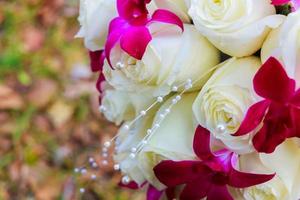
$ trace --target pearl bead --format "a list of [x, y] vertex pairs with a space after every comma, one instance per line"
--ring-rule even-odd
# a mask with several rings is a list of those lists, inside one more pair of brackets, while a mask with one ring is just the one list
[[84, 188], [80, 188], [80, 193], [84, 193], [85, 191], [85, 189]]
[[134, 147], [132, 147], [131, 150], [132, 153], [134, 153], [138, 150]]
[[130, 178], [128, 176], [124, 176], [123, 178], [122, 176], [122, 183], [126, 185], [130, 183]]
[[163, 102], [163, 97], [159, 96], [158, 98], [157, 96], [157, 101], [159, 102]]
[[124, 129], [127, 130], [131, 129], [130, 128], [129, 125], [124, 125]]
[[150, 130], [149, 128], [147, 131], [147, 134], [151, 134], [152, 132], [151, 128]]
[[106, 148], [110, 147], [111, 143], [108, 141], [104, 143], [104, 147], [106, 147]]
[[143, 116], [145, 116], [146, 115], [146, 111], [143, 110], [139, 113]]
[[192, 80], [191, 79], [187, 79], [187, 83], [190, 84], [192, 83]]
[[166, 114], [170, 113], [170, 109], [168, 107], [165, 111]]
[[89, 160], [90, 163], [94, 162], [94, 158], [90, 157]]
[[74, 168], [74, 172], [77, 173], [80, 171], [79, 168]]
[[173, 86], [172, 89], [173, 92], [177, 92], [178, 91], [178, 87], [177, 86]]
[[160, 114], [159, 116], [162, 120], [163, 118], [164, 120], [165, 116], [164, 114]]
[[125, 65], [123, 63], [119, 62], [116, 63], [116, 68], [119, 69], [121, 69], [125, 67]]
[[98, 165], [95, 161], [94, 163], [93, 161], [92, 166], [94, 168], [98, 167]]
[[226, 127], [224, 125], [220, 124], [216, 126], [218, 127], [216, 129], [218, 133], [224, 133], [226, 129]]
[[149, 142], [147, 140], [143, 140], [142, 143], [143, 144], [145, 145]]
[[181, 96], [179, 95], [177, 95], [176, 98], [177, 101], [180, 101], [181, 100]]
[[157, 122], [155, 125], [154, 123], [154, 128], [159, 128], [160, 126]]
[[105, 112], [107, 110], [105, 106], [101, 105], [99, 108], [100, 113], [101, 112]]
[[114, 170], [116, 170], [116, 171], [120, 170], [120, 165], [119, 164], [115, 164], [114, 166]]
[[107, 159], [108, 155], [107, 153], [103, 153], [102, 155], [105, 159], [106, 157]]
[[107, 152], [109, 150], [105, 147], [103, 147], [102, 150], [102, 152]]
[[102, 164], [106, 166], [107, 164], [108, 166], [108, 161], [106, 160], [104, 160], [103, 159]]
[[130, 153], [130, 155], [129, 155], [131, 159], [133, 159], [137, 156], [136, 155], [135, 153]]
[[94, 174], [92, 174], [91, 177], [92, 180], [94, 180], [98, 177]]
[[82, 169], [81, 170], [81, 174], [86, 174], [87, 172], [88, 171], [84, 168]]

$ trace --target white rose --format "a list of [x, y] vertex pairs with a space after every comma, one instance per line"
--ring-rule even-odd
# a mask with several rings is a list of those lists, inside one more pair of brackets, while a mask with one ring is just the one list
[[204, 86], [198, 95], [193, 105], [193, 112], [199, 124], [209, 130], [215, 137], [215, 138], [220, 140], [230, 149], [238, 153], [247, 153], [253, 151], [253, 147], [251, 141], [254, 132], [248, 135], [236, 137], [231, 135], [236, 132], [244, 118], [248, 108], [258, 100], [253, 88], [252, 80], [254, 76], [261, 64], [259, 59], [255, 57], [248, 57], [244, 58], [232, 58], [220, 64], [219, 68], [214, 73]]
[[189, 13], [192, 18], [197, 29], [213, 43], [220, 50], [229, 55], [239, 57], [247, 56], [251, 55], [261, 48], [262, 45], [265, 38], [271, 29], [269, 28], [275, 28], [281, 24], [285, 16], [275, 15], [276, 11], [273, 5], [271, 5], [270, 0], [220, 0], [216, 1], [210, 0], [192, 0]]
[[139, 114], [139, 111], [146, 107], [155, 101], [156, 100], [152, 97], [146, 94], [137, 93], [130, 93], [113, 89], [109, 88], [104, 90], [102, 99], [101, 103], [102, 103], [101, 107], [100, 107], [103, 112], [103, 113], [107, 120], [111, 121], [119, 125], [124, 121], [132, 120], [133, 118]]
[[190, 0], [154, 0], [156, 6], [160, 9], [165, 9], [170, 11], [177, 15], [177, 16], [181, 18], [181, 20], [185, 23], [190, 23], [191, 21], [191, 20], [188, 14], [188, 9], [190, 4]]
[[240, 190], [240, 198], [235, 199], [256, 200], [295, 200], [300, 198], [300, 183], [299, 179], [300, 175], [300, 150], [294, 140], [290, 139], [283, 143], [276, 149], [274, 153], [270, 154], [263, 154], [254, 153], [240, 156], [240, 166], [241, 170], [254, 173], [276, 173], [276, 176], [271, 180], [265, 183]]
[[108, 27], [109, 24], [112, 19], [117, 16], [116, 5], [116, 0], [80, 0], [80, 15], [78, 19], [80, 23], [81, 27], [79, 31], [75, 37], [80, 38], [84, 38], [84, 44], [89, 50], [94, 51], [102, 49], [105, 43], [107, 35]]
[[[107, 81], [113, 86], [118, 89], [137, 92], [146, 91], [155, 95], [155, 96], [168, 94], [173, 86], [182, 84], [188, 79], [199, 80], [195, 85], [195, 89], [200, 88], [206, 81], [209, 77], [213, 68], [219, 61], [219, 51], [212, 45], [191, 25], [184, 25], [185, 30], [182, 34], [178, 32], [178, 27], [161, 25], [161, 29], [157, 29], [153, 34], [153, 39], [149, 44], [142, 59], [138, 61], [116, 47], [113, 49], [111, 58], [113, 65], [116, 69], [112, 70], [106, 62], [103, 71]], [[118, 63], [123, 68], [117, 68]], [[181, 90], [185, 87], [180, 87], [179, 90]]]
[[281, 26], [281, 27], [274, 30], [270, 33], [264, 44], [262, 48], [261, 54], [261, 58], [264, 63], [271, 55], [282, 61], [289, 76], [296, 79], [298, 88], [300, 85], [300, 10], [297, 11], [288, 15], [285, 22]]
[[161, 160], [168, 159], [175, 160], [194, 159], [195, 157], [192, 146], [193, 139], [196, 125], [193, 121], [192, 104], [197, 94], [198, 93], [186, 93], [188, 94], [183, 94], [182, 99], [172, 107], [170, 113], [166, 116], [153, 136], [148, 140], [147, 144], [136, 157], [136, 159], [132, 159], [128, 157], [129, 152], [131, 148], [136, 146], [143, 138], [146, 135], [147, 129], [151, 128], [154, 124], [161, 120], [161, 116], [172, 102], [172, 100], [175, 96], [172, 97], [163, 104], [160, 109], [156, 113], [154, 118], [152, 112], [147, 116], [147, 120], [141, 120], [142, 127], [140, 124], [138, 129], [134, 129], [134, 133], [128, 134], [126, 136], [120, 137], [121, 143], [118, 149], [118, 153], [115, 160], [121, 164], [121, 168], [123, 172], [128, 174], [132, 179], [140, 183], [146, 180], [159, 189], [163, 189], [166, 187], [158, 181], [154, 174], [153, 169]]

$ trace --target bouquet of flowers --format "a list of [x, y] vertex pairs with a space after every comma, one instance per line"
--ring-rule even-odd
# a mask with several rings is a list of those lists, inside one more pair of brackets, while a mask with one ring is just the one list
[[100, 110], [108, 120], [120, 126], [118, 133], [103, 145], [103, 166], [108, 163], [108, 152], [114, 146], [113, 156], [115, 170], [120, 170], [123, 175], [120, 186], [135, 189], [147, 189], [147, 200], [169, 199], [192, 200], [228, 200], [235, 199], [258, 200], [296, 200], [300, 198], [300, 89], [300, 25], [300, 1], [295, 0], [99, 0], [81, 0], [79, 21], [81, 28], [76, 37], [83, 38], [91, 59], [91, 69], [100, 75], [96, 84], [100, 94]]

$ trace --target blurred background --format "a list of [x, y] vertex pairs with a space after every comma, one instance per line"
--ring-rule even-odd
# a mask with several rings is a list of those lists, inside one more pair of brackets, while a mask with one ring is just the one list
[[[111, 161], [107, 167], [93, 171], [98, 177], [96, 181], [89, 181], [89, 172], [84, 178], [74, 174], [74, 167], [86, 165], [89, 156], [94, 156], [96, 160], [100, 159], [100, 146], [101, 142], [116, 133], [117, 129], [114, 125], [107, 122], [98, 112], [98, 94], [95, 88], [95, 74], [91, 74], [87, 52], [81, 40], [73, 38], [79, 27], [77, 21], [79, 0], [0, 0], [0, 200], [23, 200], [32, 199], [43, 200], [98, 199], [111, 200], [144, 199], [144, 194], [119, 189], [117, 185], [120, 179], [120, 175], [113, 172]], [[85, 187], [86, 191], [82, 196], [79, 192], [79, 187]]]

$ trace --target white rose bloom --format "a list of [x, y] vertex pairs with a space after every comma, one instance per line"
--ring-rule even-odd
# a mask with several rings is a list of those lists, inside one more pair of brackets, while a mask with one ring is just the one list
[[181, 20], [185, 23], [190, 23], [191, 21], [191, 20], [188, 14], [188, 9], [190, 4], [190, 0], [154, 0], [156, 6], [160, 9], [165, 9], [170, 11], [177, 15], [177, 16], [181, 18]]
[[154, 174], [153, 169], [161, 160], [168, 159], [175, 160], [194, 159], [195, 157], [192, 147], [193, 139], [196, 125], [193, 121], [192, 104], [197, 94], [198, 93], [188, 93], [183, 95], [181, 100], [173, 107], [171, 108], [171, 112], [166, 116], [153, 136], [149, 139], [147, 144], [140, 153], [137, 154], [136, 159], [132, 159], [128, 157], [130, 149], [135, 146], [140, 142], [141, 142], [147, 131], [151, 126], [160, 120], [160, 114], [164, 113], [175, 96], [166, 101], [153, 117], [153, 112], [148, 114], [146, 119], [141, 121], [137, 129], [134, 129], [132, 133], [123, 134], [120, 138], [121, 143], [119, 147], [117, 156], [115, 156], [115, 160], [121, 164], [122, 171], [130, 176], [134, 180], [140, 184], [146, 180], [157, 188], [163, 190], [165, 186], [158, 181]]
[[288, 15], [284, 23], [278, 28], [272, 31], [267, 38], [262, 48], [261, 54], [261, 58], [264, 63], [270, 56], [273, 56], [280, 60], [284, 66], [287, 72], [290, 77], [296, 79], [298, 88], [300, 85], [300, 10], [296, 11], [298, 12], [291, 13]]
[[253, 151], [253, 146], [251, 142], [254, 131], [248, 135], [236, 137], [231, 135], [236, 132], [244, 118], [248, 108], [258, 100], [253, 88], [252, 80], [254, 76], [261, 64], [259, 59], [255, 57], [248, 57], [244, 58], [232, 58], [220, 64], [218, 69], [214, 73], [204, 86], [198, 95], [193, 105], [193, 112], [199, 124], [209, 130], [215, 137], [215, 138], [220, 140], [230, 149], [238, 153], [247, 153]]
[[[212, 45], [191, 25], [185, 25], [183, 34], [179, 33], [177, 27], [167, 26], [162, 24], [159, 30], [156, 23], [155, 27], [157, 31], [153, 33], [153, 39], [149, 44], [142, 59], [138, 60], [131, 57], [120, 49], [119, 47], [115, 47], [112, 53], [111, 58], [113, 65], [116, 69], [114, 70], [106, 63], [103, 70], [106, 80], [114, 87], [121, 90], [137, 92], [146, 91], [156, 96], [169, 94], [173, 85], [181, 85], [187, 81], [187, 79], [195, 80], [199, 80], [195, 85], [194, 89], [198, 89], [206, 82], [214, 67], [219, 61], [219, 51]], [[122, 68], [117, 68], [118, 64], [122, 66]], [[180, 87], [179, 90], [183, 90], [184, 87]]]
[[107, 35], [108, 27], [109, 24], [112, 19], [117, 16], [116, 5], [116, 0], [80, 0], [80, 15], [78, 19], [80, 23], [81, 27], [79, 31], [75, 37], [80, 38], [84, 38], [84, 44], [89, 50], [94, 51], [102, 49], [105, 43]]
[[271, 5], [270, 0], [195, 0], [191, 0], [191, 5], [189, 12], [197, 29], [213, 43], [220, 50], [229, 55], [239, 57], [247, 56], [251, 55], [261, 48], [262, 45], [265, 38], [271, 29], [278, 27], [282, 22], [285, 16], [276, 15], [275, 7]]
[[130, 93], [113, 89], [107, 89], [103, 91], [103, 95], [101, 103], [102, 103], [101, 108], [103, 109], [103, 113], [107, 120], [114, 122], [116, 125], [120, 125], [123, 121], [126, 121], [131, 120], [138, 115], [141, 110], [152, 104], [155, 100], [156, 99], [146, 94], [142, 94]]
[[300, 175], [300, 150], [297, 145], [297, 144], [293, 139], [289, 139], [283, 143], [271, 154], [267, 154], [261, 153], [262, 154], [254, 153], [240, 156], [240, 166], [241, 170], [254, 173], [276, 173], [276, 176], [271, 180], [265, 183], [240, 190], [240, 193], [236, 199], [255, 200], [295, 200], [300, 198], [300, 183], [299, 179]]

